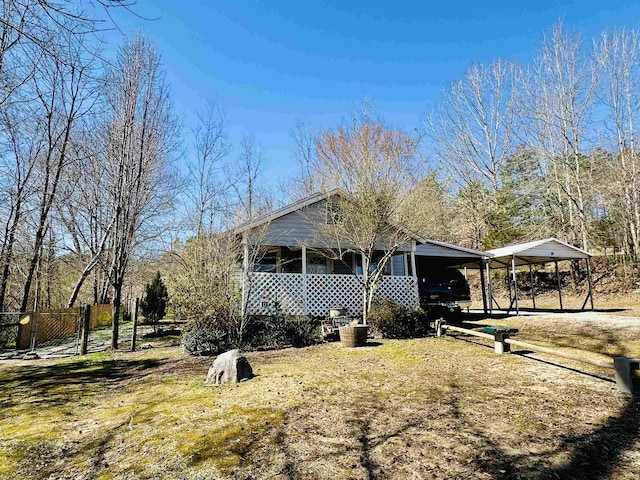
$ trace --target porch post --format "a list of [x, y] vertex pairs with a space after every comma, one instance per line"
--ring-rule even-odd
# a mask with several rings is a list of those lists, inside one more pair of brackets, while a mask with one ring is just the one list
[[412, 276], [417, 279], [416, 263], [415, 256], [416, 244], [415, 240], [412, 241], [411, 256], [411, 260]]
[[246, 310], [248, 302], [247, 296], [248, 294], [246, 285], [249, 271], [249, 250], [248, 241], [245, 235], [243, 239], [243, 251], [242, 274], [242, 298], [241, 313], [243, 317], [246, 315]]
[[307, 250], [305, 246], [302, 246], [302, 274], [305, 275], [307, 274]]
[[304, 315], [308, 315], [308, 292], [307, 269], [307, 251], [306, 246], [303, 245], [301, 250], [302, 260], [302, 279], [303, 299], [303, 303]]

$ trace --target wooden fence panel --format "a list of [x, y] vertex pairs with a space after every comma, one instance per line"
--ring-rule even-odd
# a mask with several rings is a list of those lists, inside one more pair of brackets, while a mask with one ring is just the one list
[[101, 304], [99, 305], [92, 305], [90, 315], [90, 330], [92, 330], [103, 327], [111, 325], [113, 316], [112, 313], [112, 304]]
[[[18, 349], [25, 349], [30, 347], [32, 337], [35, 329], [35, 344], [40, 345], [65, 338], [78, 332], [80, 308], [78, 307], [63, 309], [48, 309], [35, 312], [28, 312], [21, 318], [22, 326], [18, 340]], [[28, 323], [23, 323], [28, 319]]]

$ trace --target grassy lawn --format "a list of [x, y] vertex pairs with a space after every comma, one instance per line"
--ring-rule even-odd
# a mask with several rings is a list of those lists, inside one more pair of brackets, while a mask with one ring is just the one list
[[[202, 385], [211, 358], [189, 358], [177, 347], [162, 346], [134, 353], [114, 352], [61, 361], [42, 361], [0, 367], [0, 479], [227, 478], [399, 478], [513, 478], [640, 479], [640, 402], [617, 392], [612, 382], [518, 355], [496, 355], [487, 346], [452, 338], [430, 338], [401, 341], [384, 341], [359, 349], [345, 349], [336, 343], [306, 348], [246, 354], [257, 376], [236, 386], [211, 387]], [[637, 338], [630, 342], [623, 331], [596, 331], [580, 345], [605, 354], [612, 350], [639, 353]], [[525, 325], [522, 339], [551, 342], [546, 329]], [[571, 342], [581, 335], [571, 330], [560, 342]], [[611, 373], [578, 368], [601, 377]]]

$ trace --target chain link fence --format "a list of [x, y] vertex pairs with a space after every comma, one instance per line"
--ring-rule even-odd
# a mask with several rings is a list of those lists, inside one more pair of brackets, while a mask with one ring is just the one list
[[17, 347], [18, 330], [19, 330], [20, 313], [16, 312], [0, 312], [0, 351], [8, 349], [16, 349]]
[[28, 352], [42, 354], [48, 357], [69, 356], [79, 354], [85, 308], [90, 308], [88, 326], [90, 343], [96, 351], [105, 346], [105, 331], [112, 324], [111, 305], [95, 305], [88, 307], [82, 308], [52, 309], [26, 313], [10, 312], [0, 313], [0, 358], [18, 358]]
[[81, 324], [81, 308], [73, 308], [71, 309], [51, 310], [27, 313], [22, 316], [19, 323], [19, 331], [16, 346], [18, 350], [27, 350], [34, 351], [46, 347], [50, 347], [62, 345], [73, 348], [77, 350]]

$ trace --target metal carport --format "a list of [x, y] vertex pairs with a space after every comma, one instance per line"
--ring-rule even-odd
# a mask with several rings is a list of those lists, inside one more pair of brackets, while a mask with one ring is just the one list
[[[567, 260], [585, 260], [586, 264], [589, 291], [582, 306], [583, 311], [587, 303], [590, 299], [591, 310], [594, 310], [593, 297], [593, 289], [590, 260], [591, 254], [556, 238], [548, 238], [541, 240], [519, 244], [496, 249], [488, 250], [489, 258], [486, 259], [485, 265], [488, 281], [489, 311], [492, 311], [494, 300], [492, 292], [491, 278], [490, 274], [491, 268], [506, 268], [510, 270], [511, 280], [509, 284], [510, 298], [510, 303], [507, 313], [514, 307], [519, 314], [517, 278], [515, 272], [515, 267], [529, 265], [530, 274], [533, 281], [533, 274], [532, 265], [554, 262], [555, 266], [560, 306], [563, 310], [561, 285], [558, 273], [558, 261]], [[533, 306], [535, 310], [535, 295], [532, 289]], [[514, 296], [511, 295], [511, 284], [514, 288]]]
[[475, 250], [429, 239], [418, 239], [414, 253], [416, 261], [416, 268], [418, 272], [423, 268], [428, 268], [428, 263], [436, 263], [443, 266], [462, 268], [466, 267], [480, 270], [482, 293], [483, 307], [485, 314], [488, 312], [487, 295], [484, 276], [485, 266], [485, 259], [491, 255], [486, 252]]

